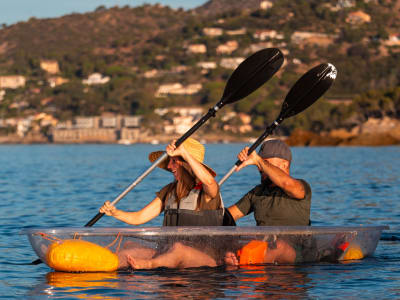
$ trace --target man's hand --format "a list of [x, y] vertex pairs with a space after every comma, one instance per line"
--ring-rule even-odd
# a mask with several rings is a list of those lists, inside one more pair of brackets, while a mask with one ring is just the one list
[[236, 171], [238, 171], [242, 169], [247, 166], [252, 165], [257, 165], [258, 161], [260, 158], [260, 157], [254, 150], [249, 156], [248, 153], [249, 147], [245, 147], [238, 155], [238, 159], [242, 162], [241, 165], [240, 165], [236, 167]]

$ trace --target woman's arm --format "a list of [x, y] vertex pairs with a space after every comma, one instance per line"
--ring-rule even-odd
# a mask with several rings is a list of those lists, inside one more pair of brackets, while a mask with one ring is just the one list
[[180, 156], [188, 163], [197, 179], [202, 182], [203, 186], [203, 190], [208, 197], [206, 197], [206, 202], [216, 197], [219, 191], [218, 185], [213, 175], [198, 161], [192, 157], [190, 153], [186, 151], [186, 150], [182, 145], [176, 148], [175, 143], [175, 139], [171, 144], [167, 146], [167, 154], [170, 156]]
[[115, 218], [128, 224], [134, 225], [138, 225], [146, 223], [156, 217], [161, 213], [163, 208], [163, 204], [160, 198], [156, 197], [147, 205], [142, 209], [136, 212], [129, 212], [123, 211], [118, 209], [114, 206], [107, 200], [100, 209], [100, 213], [104, 213], [109, 216], [113, 216]]

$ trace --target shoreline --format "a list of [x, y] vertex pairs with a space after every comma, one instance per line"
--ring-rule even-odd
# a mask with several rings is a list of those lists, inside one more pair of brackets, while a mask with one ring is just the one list
[[[296, 130], [289, 136], [272, 136], [269, 138], [278, 138], [284, 140], [289, 146], [294, 147], [363, 147], [400, 146], [400, 136], [389, 133], [373, 133], [363, 134], [341, 137], [324, 134], [316, 134], [308, 131]], [[32, 135], [25, 137], [18, 137], [14, 136], [0, 136], [0, 146], [3, 145], [120, 145], [151, 144], [155, 145], [162, 144], [167, 144], [173, 140], [179, 138], [179, 136], [162, 136], [156, 135], [137, 140], [87, 140], [59, 142], [54, 142], [42, 135]], [[255, 142], [258, 137], [245, 137], [212, 135], [194, 134], [192, 137], [205, 144], [225, 144], [246, 143], [250, 145]]]

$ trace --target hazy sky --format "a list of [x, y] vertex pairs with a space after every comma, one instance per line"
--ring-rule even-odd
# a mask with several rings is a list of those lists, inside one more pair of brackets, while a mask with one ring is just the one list
[[82, 13], [92, 11], [102, 5], [106, 7], [119, 6], [121, 7], [127, 5], [132, 7], [141, 5], [144, 3], [149, 3], [153, 4], [158, 3], [175, 8], [181, 7], [185, 9], [193, 8], [205, 3], [208, 0], [0, 0], [0, 24], [6, 23], [5, 24], [10, 25], [20, 21], [27, 21], [30, 17], [43, 18], [50, 18], [57, 17], [72, 13]]

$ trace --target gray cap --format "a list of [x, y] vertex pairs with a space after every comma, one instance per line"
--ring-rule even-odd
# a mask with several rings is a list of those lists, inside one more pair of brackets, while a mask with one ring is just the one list
[[292, 154], [290, 149], [285, 143], [280, 140], [276, 139], [272, 139], [264, 142], [261, 146], [259, 151], [259, 155], [264, 159], [269, 158], [275, 158], [273, 157], [284, 159], [290, 162], [292, 159]]

